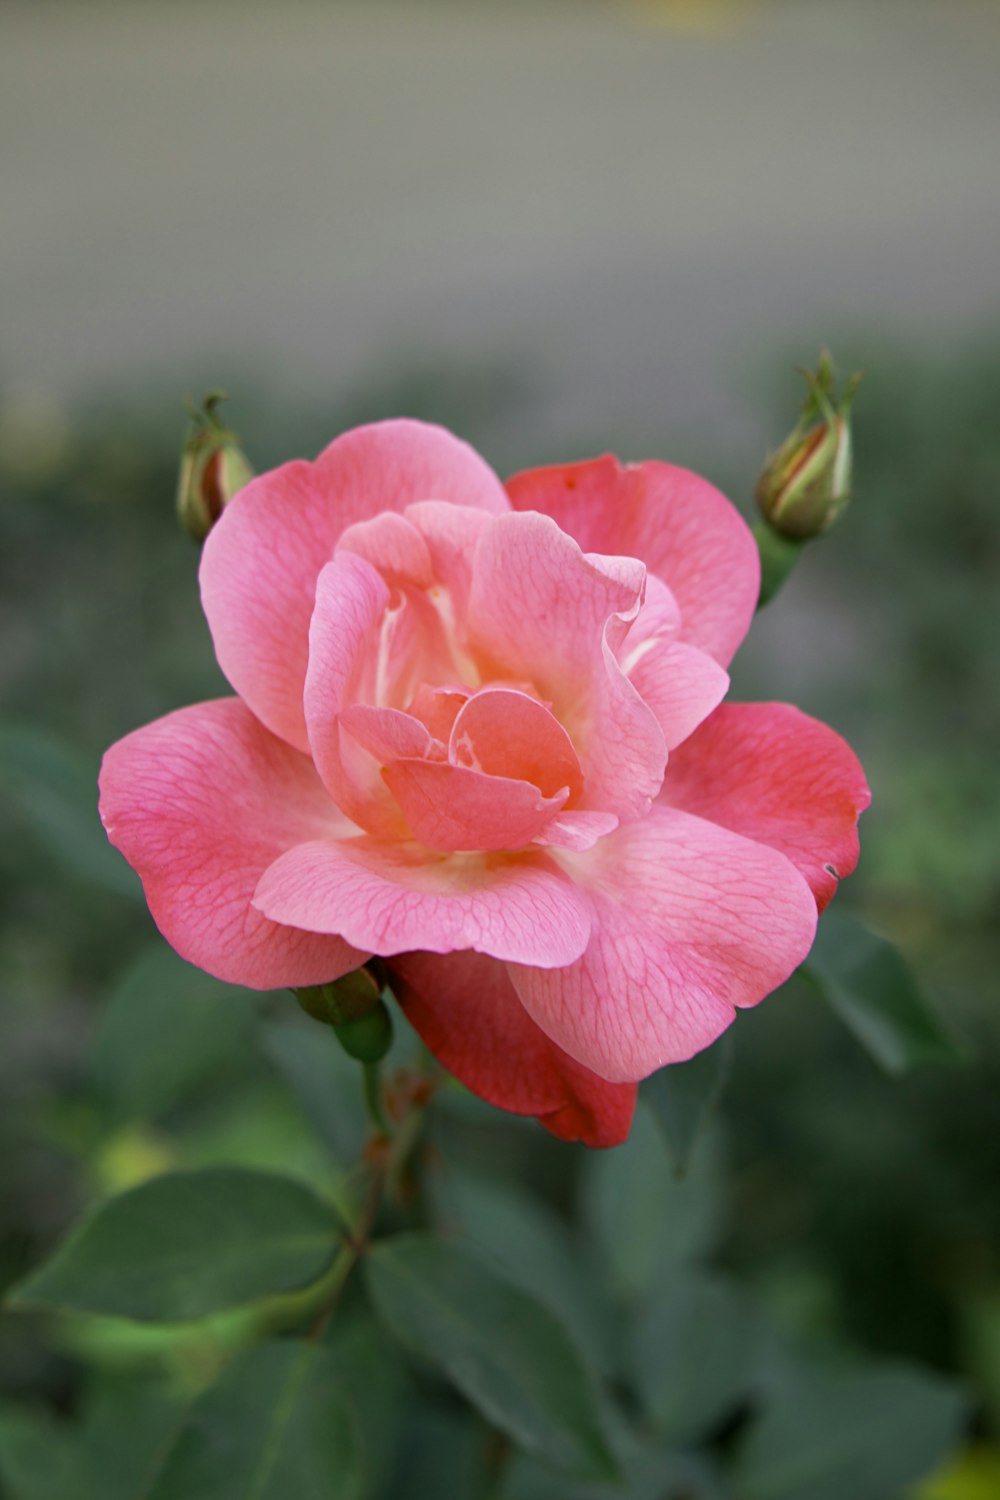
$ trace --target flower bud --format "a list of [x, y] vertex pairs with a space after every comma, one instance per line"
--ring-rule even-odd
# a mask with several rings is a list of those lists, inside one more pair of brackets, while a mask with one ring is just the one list
[[378, 984], [367, 969], [361, 968], [327, 984], [300, 988], [293, 991], [302, 1009], [314, 1019], [332, 1027], [339, 1041], [349, 1056], [366, 1063], [376, 1063], [386, 1055], [392, 1043], [393, 1033], [391, 1016], [382, 998]]
[[255, 474], [239, 446], [236, 436], [222, 425], [215, 409], [225, 396], [218, 391], [206, 397], [201, 411], [194, 409], [191, 413], [195, 425], [186, 440], [182, 455], [177, 498], [178, 511], [182, 524], [195, 541], [203, 541], [231, 499]]
[[823, 353], [816, 373], [803, 372], [810, 388], [796, 427], [765, 465], [756, 488], [756, 499], [767, 524], [782, 537], [798, 543], [818, 536], [834, 524], [849, 499], [852, 451], [849, 410], [861, 377], [859, 372], [849, 378], [838, 401], [833, 394], [834, 377], [829, 354]]
[[380, 1062], [389, 1051], [393, 1040], [393, 1028], [391, 1014], [381, 997], [375, 1008], [364, 1016], [354, 1018], [338, 1025], [335, 1030], [338, 1040], [346, 1053], [352, 1058], [367, 1064]]

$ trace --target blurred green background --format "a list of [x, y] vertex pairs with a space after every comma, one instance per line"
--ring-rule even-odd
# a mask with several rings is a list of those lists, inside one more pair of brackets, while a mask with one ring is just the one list
[[[737, 1021], [735, 1057], [721, 1112], [728, 1210], [711, 1252], [796, 1340], [919, 1363], [960, 1381], [971, 1399], [964, 1440], [986, 1473], [1000, 1446], [1000, 804], [996, 602], [1000, 571], [1000, 90], [1000, 6], [968, 0], [655, 0], [530, 3], [148, 3], [7, 5], [0, 20], [0, 123], [4, 217], [0, 280], [0, 631], [2, 838], [0, 1070], [0, 1277], [9, 1282], [39, 1260], [91, 1199], [169, 1165], [245, 1160], [321, 1178], [331, 1172], [281, 998], [204, 1002], [151, 949], [155, 935], [125, 866], [105, 849], [95, 815], [94, 775], [104, 746], [157, 713], [224, 690], [197, 605], [196, 551], [175, 525], [172, 500], [186, 394], [226, 386], [229, 417], [257, 468], [316, 451], [347, 424], [405, 413], [443, 422], [475, 444], [500, 471], [611, 449], [628, 458], [659, 456], [700, 469], [747, 511], [759, 462], [794, 419], [802, 365], [827, 341], [842, 368], [867, 370], [856, 406], [856, 496], [838, 531], [810, 551], [736, 663], [737, 696], [787, 698], [835, 724], [859, 751], [874, 789], [859, 871], [837, 900], [901, 946], [965, 1053], [964, 1061], [889, 1079], [801, 984]], [[158, 1366], [162, 1352], [118, 1332], [9, 1317], [0, 1324], [0, 1479], [15, 1500], [40, 1500], [17, 1455], [124, 1372]], [[569, 1154], [530, 1129], [476, 1119], [463, 1150], [556, 1191]], [[227, 1348], [225, 1330], [184, 1344], [182, 1378], [197, 1387]], [[942, 1480], [941, 1500], [1000, 1495], [994, 1478]], [[150, 983], [178, 993], [160, 1015], [140, 1010]], [[131, 1045], [121, 1017], [140, 1006]]]

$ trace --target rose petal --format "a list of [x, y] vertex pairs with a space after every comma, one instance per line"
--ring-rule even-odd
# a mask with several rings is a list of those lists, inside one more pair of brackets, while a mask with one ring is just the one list
[[433, 576], [437, 583], [448, 595], [451, 615], [464, 643], [465, 623], [475, 550], [480, 537], [491, 527], [491, 515], [484, 510], [430, 500], [408, 506], [406, 518], [420, 532], [429, 551]]
[[871, 799], [862, 767], [850, 747], [832, 729], [789, 705], [778, 703], [734, 703], [721, 706], [671, 758], [660, 799], [781, 851], [803, 873], [822, 911], [835, 892], [839, 880], [854, 871], [859, 853], [857, 819]]
[[300, 460], [255, 478], [236, 496], [210, 534], [203, 550], [200, 577], [203, 603], [219, 663], [234, 689], [269, 728], [302, 750], [309, 748], [302, 699], [308, 656], [308, 636], [317, 579], [345, 528], [387, 510], [402, 511], [417, 500], [434, 499], [498, 514], [509, 508], [499, 479], [470, 447], [439, 427], [405, 419], [374, 424], [344, 433], [312, 464]]
[[380, 777], [380, 764], [360, 746], [355, 737], [342, 735], [338, 716], [359, 699], [369, 703], [376, 698], [383, 653], [379, 644], [390, 594], [384, 582], [367, 561], [345, 550], [324, 567], [316, 585], [316, 600], [310, 631], [310, 655], [304, 695], [305, 710], [314, 762], [331, 796], [349, 817], [375, 835], [405, 837], [407, 831]]
[[599, 839], [614, 831], [620, 825], [616, 815], [600, 812], [565, 809], [551, 819], [541, 834], [536, 836], [534, 842], [541, 846], [553, 846], [583, 852], [592, 848]]
[[586, 558], [578, 545], [545, 515], [511, 515], [496, 518], [483, 530], [476, 547], [468, 609], [470, 633], [480, 657], [487, 663], [484, 676], [532, 680], [562, 719], [561, 706], [576, 699], [600, 655], [608, 621], [613, 616], [636, 617], [642, 600], [645, 571], [635, 560], [612, 558], [605, 569], [602, 558]]
[[656, 718], [664, 737], [668, 751], [673, 752], [721, 702], [729, 687], [729, 674], [705, 651], [681, 641], [653, 639], [627, 672], [629, 679]]
[[430, 552], [422, 535], [409, 520], [395, 512], [386, 511], [368, 520], [355, 523], [346, 529], [338, 540], [337, 549], [350, 551], [368, 561], [388, 583], [428, 588], [433, 582], [432, 562]]
[[620, 658], [626, 670], [632, 657], [652, 639], [680, 639], [682, 628], [682, 619], [679, 605], [673, 593], [655, 573], [647, 572], [645, 597], [635, 621], [631, 623], [620, 653]]
[[110, 840], [140, 875], [151, 912], [162, 934], [181, 956], [224, 981], [258, 989], [323, 983], [359, 966], [367, 957], [338, 938], [274, 923], [250, 905], [260, 875], [281, 852], [309, 837], [352, 829], [331, 802], [309, 760], [267, 731], [237, 699], [201, 703], [172, 713], [126, 736], [106, 752], [101, 774], [101, 815]]
[[339, 716], [339, 723], [358, 743], [374, 757], [380, 767], [400, 758], [431, 759], [445, 759], [446, 747], [430, 733], [422, 721], [408, 713], [396, 709], [357, 704], [345, 708]]
[[428, 848], [440, 851], [490, 852], [521, 849], [532, 842], [564, 804], [568, 794], [565, 788], [557, 796], [544, 797], [537, 786], [525, 781], [494, 776], [446, 763], [417, 760], [399, 760], [384, 768], [383, 778], [402, 810], [413, 836]]
[[424, 724], [432, 736], [447, 746], [455, 719], [470, 695], [467, 689], [457, 686], [432, 687], [425, 683], [419, 688], [408, 706], [407, 712]]
[[451, 761], [495, 776], [530, 781], [548, 797], [567, 787], [571, 797], [579, 794], [583, 785], [582, 768], [569, 736], [546, 706], [524, 693], [506, 688], [488, 688], [474, 694], [459, 711], [451, 732], [449, 750]]
[[635, 1085], [608, 1084], [561, 1051], [533, 1022], [519, 1001], [501, 962], [467, 951], [440, 957], [419, 953], [401, 955], [392, 962], [393, 988], [413, 1026], [444, 1067], [477, 1095], [512, 1113], [537, 1116], [545, 1127], [564, 1140], [579, 1140], [595, 1148], [617, 1145], [627, 1138], [635, 1103]]
[[552, 1039], [579, 1062], [613, 1082], [636, 1081], [667, 1063], [684, 1060], [711, 1043], [731, 1022], [735, 1007], [755, 1004], [785, 980], [807, 955], [815, 932], [816, 908], [807, 884], [789, 860], [772, 849], [677, 810], [655, 807], [647, 818], [608, 836], [588, 855], [574, 857], [573, 874], [587, 885], [597, 911], [593, 936], [584, 957], [569, 966], [547, 972], [512, 964], [511, 979], [530, 1014]]
[[666, 741], [651, 707], [646, 704], [634, 685], [621, 670], [609, 640], [604, 641], [601, 667], [593, 676], [589, 695], [572, 727], [575, 744], [579, 751], [585, 778], [582, 808], [614, 813], [623, 823], [645, 816], [662, 783], [667, 757]]
[[591, 901], [544, 855], [438, 855], [414, 845], [387, 845], [365, 837], [337, 841], [308, 841], [282, 856], [262, 875], [253, 903], [274, 920], [304, 925], [309, 931], [337, 933], [354, 944], [363, 932], [365, 950], [388, 956], [414, 949], [442, 953], [468, 948], [544, 968], [573, 962], [586, 947], [591, 925]]
[[629, 819], [644, 815], [661, 784], [667, 750], [655, 717], [623, 674], [614, 654], [630, 621], [636, 617], [642, 601], [645, 569], [633, 559], [589, 557], [546, 516], [527, 514], [493, 519], [484, 530], [477, 545], [469, 604], [470, 633], [486, 677], [520, 677], [533, 682], [571, 737], [584, 773], [583, 807]]
[[726, 667], [746, 633], [755, 610], [759, 589], [759, 556], [751, 531], [730, 502], [708, 482], [684, 468], [653, 461], [624, 467], [611, 455], [581, 463], [531, 470], [515, 475], [506, 484], [514, 510], [545, 512], [578, 541], [584, 550], [638, 557], [669, 586], [681, 607], [684, 639], [710, 653], [721, 665]]

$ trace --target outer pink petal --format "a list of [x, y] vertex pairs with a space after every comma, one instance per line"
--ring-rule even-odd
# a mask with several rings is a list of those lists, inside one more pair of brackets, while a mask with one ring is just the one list
[[409, 418], [401, 418], [360, 426], [337, 437], [316, 459], [317, 471], [343, 513], [342, 528], [388, 510], [400, 511], [420, 501], [437, 500], [499, 514], [510, 508], [501, 480], [473, 448], [442, 427]]
[[415, 845], [386, 845], [364, 837], [339, 841], [311, 841], [287, 852], [263, 874], [253, 903], [273, 920], [294, 923], [315, 932], [335, 932], [383, 957], [417, 949], [441, 953], [467, 949], [544, 968], [572, 963], [586, 948], [592, 921], [592, 902], [544, 855], [445, 855], [432, 853]]
[[402, 810], [413, 836], [429, 849], [440, 851], [490, 852], [522, 849], [541, 834], [566, 801], [566, 793], [546, 798], [536, 786], [524, 780], [499, 777], [447, 763], [418, 760], [398, 760], [383, 769], [383, 778]]
[[775, 703], [734, 703], [721, 706], [671, 758], [660, 799], [780, 850], [803, 873], [822, 911], [835, 892], [838, 880], [852, 873], [858, 858], [857, 819], [871, 799], [862, 767], [848, 744], [836, 732], [790, 705]]
[[317, 578], [346, 527], [386, 510], [401, 511], [414, 502], [432, 498], [496, 513], [509, 509], [500, 481], [471, 448], [441, 428], [405, 419], [358, 428], [337, 438], [314, 464], [299, 460], [256, 478], [236, 496], [210, 534], [203, 551], [200, 577], [203, 603], [220, 665], [236, 691], [269, 728], [302, 750], [309, 747], [301, 701], [308, 655], [308, 634]]
[[656, 717], [669, 751], [684, 742], [721, 702], [729, 686], [729, 676], [707, 652], [681, 641], [652, 640], [627, 672], [630, 681]]
[[251, 906], [251, 898], [261, 874], [281, 852], [307, 838], [350, 827], [335, 810], [308, 759], [265, 730], [238, 699], [201, 703], [171, 714], [126, 736], [106, 753], [101, 774], [101, 815], [110, 839], [140, 875], [152, 916], [166, 939], [186, 959], [224, 981], [260, 989], [323, 983], [359, 966], [367, 957], [338, 938], [272, 922]]
[[588, 884], [597, 911], [593, 936], [584, 957], [567, 967], [551, 972], [511, 965], [511, 978], [529, 1013], [559, 1046], [600, 1076], [619, 1082], [640, 1079], [666, 1063], [684, 1060], [711, 1043], [730, 1024], [735, 1007], [753, 1005], [783, 982], [806, 957], [815, 934], [816, 908], [807, 884], [788, 859], [771, 849], [677, 810], [655, 807], [647, 818], [608, 836], [590, 854], [576, 857], [573, 871]]
[[506, 486], [515, 510], [539, 510], [553, 517], [587, 551], [637, 556], [671, 588], [679, 603], [683, 619], [683, 638], [709, 652], [725, 667], [747, 632], [759, 594], [759, 555], [750, 530], [730, 502], [708, 482], [686, 469], [654, 461], [623, 467], [613, 456], [580, 463], [526, 471], [511, 477]]
[[619, 1144], [627, 1138], [635, 1103], [636, 1086], [607, 1083], [563, 1053], [530, 1018], [517, 997], [502, 963], [475, 953], [458, 953], [442, 957], [416, 953], [401, 955], [392, 962], [395, 992], [416, 1030], [444, 1067], [480, 1097], [509, 1112], [537, 1116], [545, 1127], [561, 1138], [601, 1148]]

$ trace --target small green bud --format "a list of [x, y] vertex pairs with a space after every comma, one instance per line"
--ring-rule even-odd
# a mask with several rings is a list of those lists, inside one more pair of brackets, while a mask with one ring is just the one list
[[393, 1027], [391, 1015], [386, 1005], [380, 998], [376, 1007], [366, 1015], [349, 1020], [336, 1027], [335, 1032], [345, 1052], [353, 1058], [365, 1063], [376, 1063], [382, 1060], [390, 1050], [393, 1039]]
[[225, 397], [220, 391], [206, 397], [201, 410], [190, 409], [194, 425], [185, 443], [182, 455], [177, 496], [178, 511], [182, 524], [195, 541], [203, 541], [233, 496], [254, 477], [254, 471], [239, 446], [236, 435], [224, 427], [215, 409]]
[[798, 421], [791, 434], [767, 462], [756, 485], [756, 499], [767, 524], [783, 538], [801, 542], [819, 535], [835, 523], [850, 497], [852, 450], [849, 410], [862, 375], [858, 372], [849, 378], [839, 399], [834, 394], [834, 374], [829, 354], [823, 352], [816, 373], [803, 371], [809, 390]]
[[302, 1009], [314, 1019], [331, 1026], [344, 1049], [351, 1057], [366, 1063], [375, 1063], [385, 1056], [392, 1044], [393, 1032], [391, 1015], [382, 998], [378, 984], [367, 969], [361, 968], [325, 985], [299, 988], [293, 991]]
[[364, 1016], [376, 1008], [380, 1001], [380, 988], [369, 971], [362, 967], [324, 985], [297, 988], [293, 991], [302, 1008], [316, 1020], [335, 1027]]

